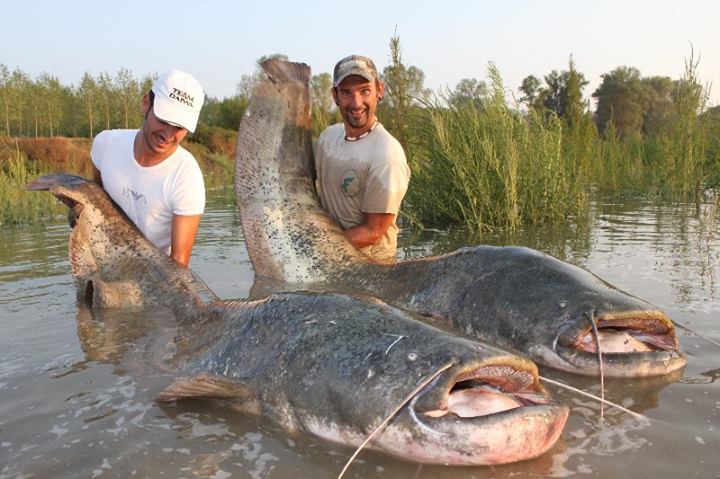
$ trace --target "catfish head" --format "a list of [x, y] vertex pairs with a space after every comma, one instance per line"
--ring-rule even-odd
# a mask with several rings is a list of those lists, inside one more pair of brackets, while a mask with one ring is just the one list
[[141, 232], [98, 184], [80, 177], [63, 173], [40, 176], [25, 187], [29, 190], [47, 190], [70, 208], [69, 222], [73, 229], [69, 239], [69, 258], [79, 301], [93, 307], [164, 306], [184, 315], [193, 314], [199, 306], [216, 299], [213, 293], [187, 268], [183, 267], [155, 247]]

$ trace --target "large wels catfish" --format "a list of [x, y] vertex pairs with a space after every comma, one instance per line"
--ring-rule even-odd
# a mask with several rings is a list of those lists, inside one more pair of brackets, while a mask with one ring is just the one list
[[687, 359], [680, 353], [673, 322], [658, 308], [618, 290], [587, 271], [529, 248], [480, 246], [462, 249], [446, 255], [387, 264], [375, 263], [344, 240], [340, 227], [323, 211], [315, 191], [310, 123], [309, 66], [270, 59], [262, 65], [268, 77], [257, 85], [239, 131], [236, 161], [236, 196], [250, 258], [258, 278], [288, 283], [322, 283], [324, 290], [354, 290], [375, 296], [392, 304], [440, 320], [456, 330], [521, 351], [540, 363], [575, 373], [590, 375], [599, 374], [598, 345], [592, 330], [592, 321], [596, 322], [605, 375], [620, 377], [648, 376], [668, 373], [682, 367]]
[[263, 415], [292, 431], [303, 431], [350, 446], [359, 446], [413, 391], [438, 372], [443, 371], [410, 399], [369, 446], [416, 462], [471, 465], [498, 464], [532, 458], [548, 450], [559, 437], [568, 415], [568, 408], [552, 404], [538, 380], [537, 369], [530, 361], [492, 346], [457, 337], [417, 321], [412, 315], [373, 299], [332, 293], [280, 293], [259, 301], [221, 301], [187, 268], [183, 268], [150, 244], [97, 184], [64, 173], [42, 176], [28, 185], [29, 190], [48, 190], [72, 209], [74, 227], [69, 240], [69, 254], [79, 299], [95, 308], [154, 305], [170, 308], [178, 318], [178, 334], [168, 349], [175, 352], [169, 363], [183, 376], [159, 394], [160, 402], [189, 398], [220, 398], [234, 401], [241, 410]]

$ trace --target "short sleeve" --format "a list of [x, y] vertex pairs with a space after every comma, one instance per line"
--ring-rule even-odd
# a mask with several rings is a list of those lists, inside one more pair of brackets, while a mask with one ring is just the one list
[[98, 170], [101, 171], [109, 136], [107, 131], [102, 131], [95, 137], [92, 143], [90, 155], [93, 163]]
[[366, 183], [362, 201], [361, 210], [365, 213], [391, 213], [397, 215], [409, 184], [410, 172], [402, 147], [398, 144], [389, 144], [386, 150], [386, 157], [374, 162], [370, 169]]
[[171, 196], [171, 209], [173, 214], [185, 216], [198, 215], [203, 214], [205, 203], [205, 191], [202, 173], [196, 162], [193, 159], [185, 164], [180, 170], [175, 182]]

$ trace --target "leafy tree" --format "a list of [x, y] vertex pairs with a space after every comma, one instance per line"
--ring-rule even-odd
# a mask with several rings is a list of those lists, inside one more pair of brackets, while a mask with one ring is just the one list
[[31, 101], [33, 93], [33, 84], [29, 77], [23, 72], [16, 68], [11, 75], [9, 80], [10, 90], [10, 100], [11, 108], [14, 108], [14, 115], [11, 110], [11, 125], [14, 122], [17, 126], [16, 134], [19, 136], [23, 134], [30, 135]]
[[247, 108], [248, 100], [245, 96], [237, 95], [221, 100], [211, 97], [206, 98], [205, 102], [201, 111], [199, 122], [205, 125], [218, 127], [233, 131], [237, 131], [242, 118]]
[[543, 78], [546, 86], [542, 86], [537, 77], [531, 75], [524, 78], [519, 89], [521, 94], [520, 102], [525, 104], [528, 108], [540, 112], [550, 112], [565, 120], [566, 124], [572, 127], [580, 121], [587, 109], [581, 92], [588, 83], [583, 74], [577, 71], [574, 61], [571, 55], [567, 69], [560, 72], [553, 70]]
[[424, 72], [415, 66], [407, 66], [403, 62], [399, 35], [395, 34], [390, 41], [391, 64], [385, 67], [381, 76], [386, 86], [384, 101], [378, 108], [379, 117], [388, 118], [389, 128], [407, 152], [407, 125], [408, 117], [413, 108], [417, 108], [421, 102], [426, 101], [430, 95], [430, 91], [424, 87]]
[[544, 77], [546, 87], [540, 90], [539, 98], [545, 108], [555, 113], [558, 117], [565, 118], [571, 113], [577, 116], [578, 112], [584, 111], [584, 105], [582, 99], [582, 90], [588, 83], [583, 74], [578, 72], [575, 68], [574, 62], [571, 56], [568, 70], [558, 72], [554, 70]]
[[95, 80], [88, 71], [82, 77], [78, 91], [78, 95], [83, 105], [83, 109], [87, 123], [87, 133], [89, 138], [93, 138], [95, 130], [95, 123], [97, 103], [99, 94], [97, 84]]
[[519, 89], [520, 93], [521, 93], [520, 102], [525, 104], [530, 109], [539, 110], [541, 105], [539, 101], [541, 90], [540, 80], [536, 76], [530, 75], [524, 78]]
[[402, 58], [402, 52], [400, 38], [396, 33], [391, 38], [390, 43], [391, 63], [383, 69], [381, 77], [385, 84], [386, 92], [385, 97], [391, 107], [403, 109], [428, 99], [431, 92], [424, 85], [425, 75], [423, 71], [417, 67], [404, 65]]
[[111, 112], [114, 107], [114, 103], [113, 101], [114, 95], [112, 78], [110, 76], [107, 72], [104, 72], [99, 75], [97, 82], [99, 94], [101, 100], [103, 116], [105, 121], [105, 129], [111, 129]]
[[654, 135], [670, 133], [673, 129], [677, 116], [673, 96], [675, 88], [675, 82], [668, 77], [656, 76], [651, 77], [641, 78], [642, 94], [642, 98], [644, 109], [642, 132], [646, 135]]
[[488, 89], [485, 82], [474, 78], [464, 78], [459, 81], [451, 95], [451, 100], [457, 105], [465, 105], [472, 104], [476, 109], [481, 109], [488, 93]]
[[559, 116], [563, 118], [568, 126], [572, 128], [578, 127], [585, 113], [585, 106], [582, 95], [582, 91], [588, 82], [581, 73], [576, 70], [574, 61], [571, 56], [569, 62], [568, 69], [564, 74], [564, 88], [561, 92], [561, 105], [562, 111]]
[[639, 70], [633, 67], [620, 66], [608, 73], [601, 75], [602, 82], [592, 95], [597, 99], [597, 106], [595, 114], [596, 123], [600, 132], [605, 132], [611, 120], [618, 135], [623, 137], [639, 133], [642, 127], [645, 113], [644, 98], [644, 91]]
[[130, 119], [138, 116], [131, 111], [138, 111], [137, 105], [142, 96], [139, 85], [129, 70], [122, 67], [115, 77], [115, 83], [122, 112], [123, 126], [126, 129], [130, 128], [131, 123], [136, 125], [137, 118]]
[[[41, 73], [36, 84], [41, 101], [35, 104], [40, 106], [40, 111], [36, 111], [41, 128], [41, 132], [47, 133], [51, 137], [56, 136], [59, 132], [60, 121], [62, 114], [62, 105], [64, 93], [64, 89], [60, 84], [58, 78], [46, 73]], [[41, 127], [45, 124], [45, 128]]]
[[0, 107], [2, 107], [3, 111], [5, 131], [7, 136], [11, 136], [10, 131], [10, 98], [11, 94], [10, 77], [10, 73], [8, 68], [4, 64], [0, 64]]
[[335, 118], [335, 109], [331, 93], [332, 85], [332, 76], [328, 73], [322, 73], [313, 76], [310, 83], [312, 96], [313, 133], [318, 136]]

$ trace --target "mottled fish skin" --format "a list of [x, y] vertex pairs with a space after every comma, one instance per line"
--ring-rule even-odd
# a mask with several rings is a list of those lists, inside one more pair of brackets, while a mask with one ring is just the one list
[[[379, 301], [334, 293], [304, 293], [280, 293], [238, 308], [245, 311], [232, 313], [232, 321], [223, 316], [222, 326], [212, 347], [185, 364], [184, 372], [194, 375], [207, 372], [249, 385], [256, 400], [253, 404], [265, 415], [290, 430], [304, 430], [335, 442], [358, 446], [415, 387], [445, 364], [454, 365], [398, 414], [372, 443], [374, 448], [416, 462], [464, 465], [499, 464], [534, 457], [548, 450], [557, 439], [566, 419], [567, 409], [550, 403], [523, 407], [485, 416], [463, 418], [450, 414], [435, 419], [424, 412], [447, 408], [449, 394], [454, 385], [472, 377], [483, 378], [483, 374], [514, 385], [506, 391], [524, 390], [542, 392], [534, 363], [513, 354], [441, 331]], [[186, 334], [195, 335], [191, 328]]]
[[[29, 183], [28, 190], [48, 190], [74, 210], [69, 252], [79, 300], [95, 308], [154, 305], [171, 309], [178, 320], [178, 332], [165, 351], [173, 351], [166, 364], [181, 376], [158, 396], [160, 402], [194, 398], [217, 398], [233, 401], [238, 409], [265, 416], [292, 431], [303, 431], [349, 446], [359, 446], [374, 430], [425, 379], [449, 366], [402, 408], [369, 446], [407, 460], [425, 463], [467, 465], [499, 464], [533, 458], [545, 452], [556, 442], [568, 417], [567, 407], [553, 404], [540, 384], [535, 364], [506, 350], [449, 334], [419, 321], [416, 317], [373, 298], [332, 293], [301, 292], [276, 294], [259, 301], [220, 301], [196, 275], [158, 250], [138, 231], [97, 184], [71, 175], [53, 173]], [[455, 397], [462, 398], [464, 411], [483, 411], [483, 397], [513, 406], [497, 412], [459, 417], [451, 407]]]
[[651, 338], [655, 345], [653, 352], [628, 353], [608, 351], [603, 355], [605, 376], [632, 377], [666, 374], [683, 367], [687, 358], [680, 352], [673, 322], [658, 308], [613, 287], [587, 271], [528, 248], [480, 246], [462, 249], [445, 255], [385, 264], [374, 262], [347, 242], [340, 228], [322, 208], [315, 190], [309, 108], [310, 102], [308, 66], [270, 59], [262, 65], [269, 77], [256, 87], [239, 131], [236, 160], [236, 196], [249, 255], [259, 281], [276, 281], [285, 290], [293, 284], [329, 291], [356, 291], [377, 297], [394, 305], [441, 321], [454, 330], [518, 350], [539, 363], [578, 374], [599, 375], [598, 354], [578, 348], [591, 329], [590, 316], [605, 330], [620, 329]]
[[104, 191], [96, 184], [79, 177], [63, 173], [56, 173], [43, 176], [27, 184], [27, 190], [47, 190], [70, 207], [76, 217], [69, 241], [70, 262], [80, 301], [87, 301], [99, 307], [121, 307], [137, 305], [165, 305], [172, 298], [173, 308], [180, 318], [192, 316], [198, 306], [218, 299], [189, 268], [181, 268], [175, 261], [153, 246]]

